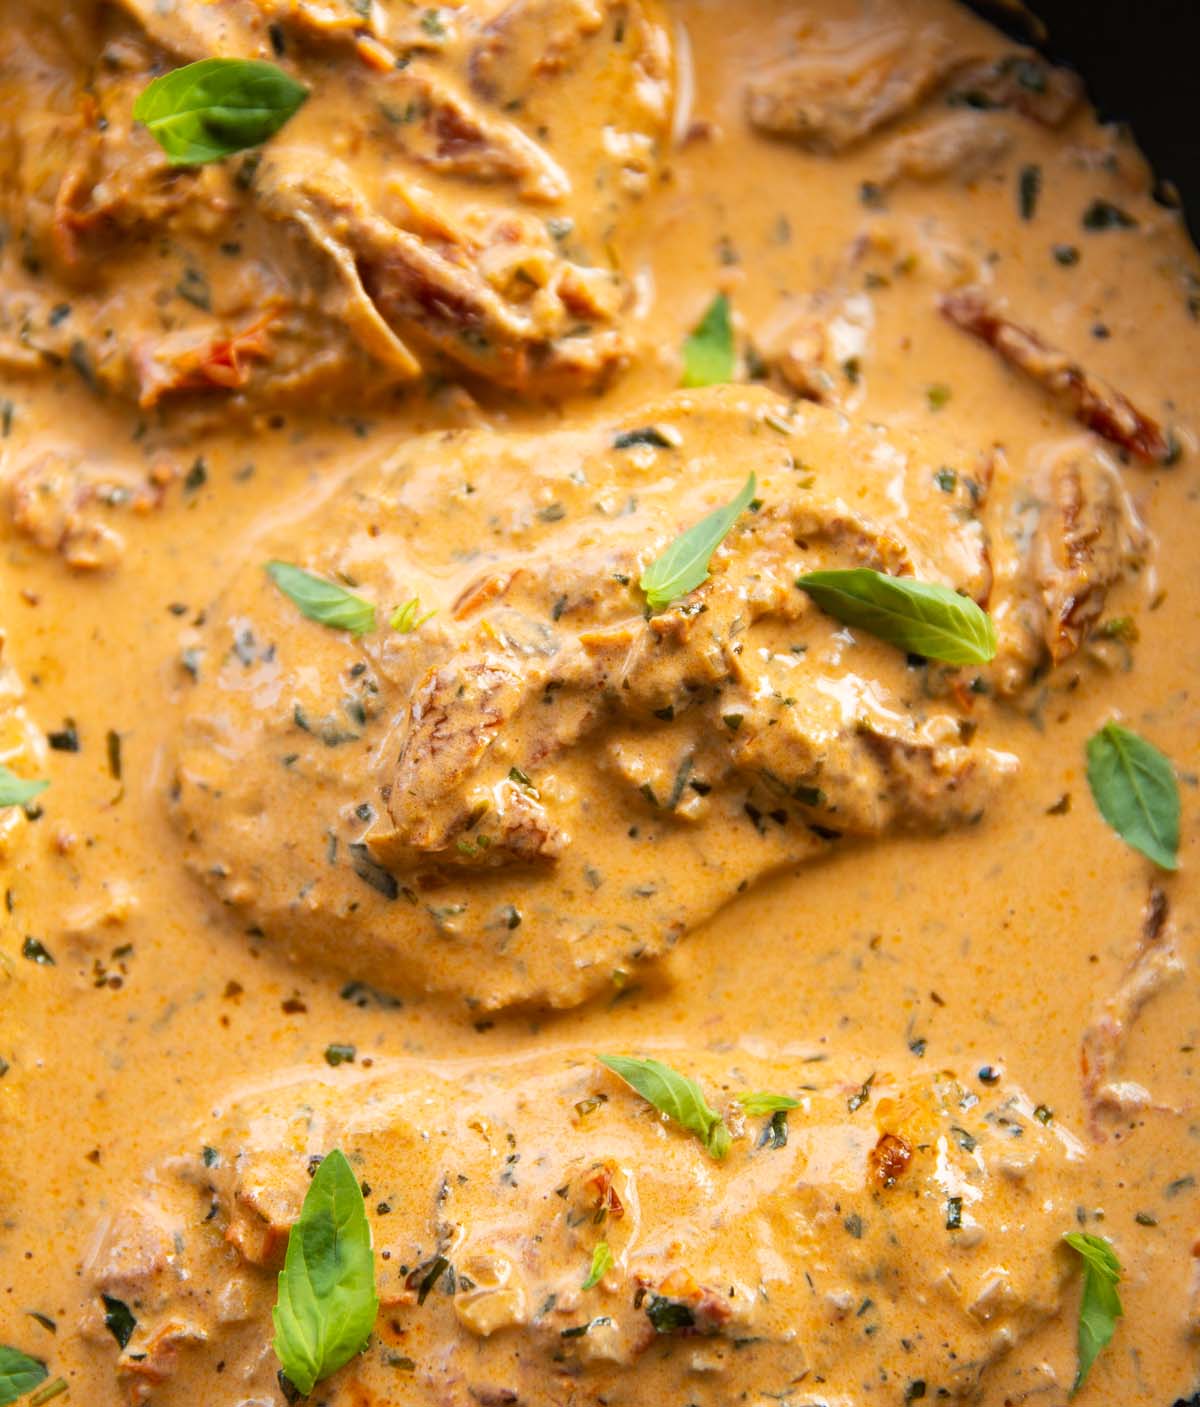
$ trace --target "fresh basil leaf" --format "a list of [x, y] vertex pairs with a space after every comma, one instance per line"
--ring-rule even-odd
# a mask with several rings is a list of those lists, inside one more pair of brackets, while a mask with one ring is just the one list
[[378, 1310], [373, 1251], [362, 1191], [344, 1154], [336, 1148], [324, 1157], [305, 1196], [301, 1212], [289, 1236], [284, 1268], [279, 1274], [277, 1301], [273, 1311], [275, 1352], [289, 1381], [306, 1396], [316, 1384], [346, 1364], [363, 1349], [372, 1331]]
[[266, 571], [276, 586], [297, 605], [304, 616], [332, 628], [345, 629], [356, 635], [372, 630], [375, 625], [375, 609], [373, 605], [342, 587], [293, 565], [278, 561], [266, 563]]
[[698, 1137], [711, 1155], [719, 1161], [729, 1152], [731, 1139], [723, 1118], [709, 1107], [699, 1086], [693, 1081], [657, 1060], [615, 1056], [599, 1056], [599, 1060], [658, 1110]]
[[11, 1347], [0, 1345], [0, 1407], [6, 1407], [42, 1383], [48, 1375], [45, 1363]]
[[308, 97], [308, 89], [277, 66], [264, 61], [211, 57], [173, 70], [153, 80], [141, 93], [133, 106], [133, 117], [146, 126], [173, 165], [194, 165], [215, 161], [265, 142], [290, 119]]
[[613, 1265], [614, 1259], [610, 1248], [607, 1242], [603, 1240], [596, 1245], [593, 1251], [589, 1273], [582, 1286], [584, 1290], [593, 1289]]
[[683, 386], [689, 388], [727, 383], [733, 380], [735, 368], [735, 351], [729, 300], [725, 294], [721, 293], [714, 297], [699, 323], [685, 341], [683, 351], [684, 359]]
[[1097, 807], [1106, 822], [1130, 845], [1163, 869], [1176, 870], [1180, 825], [1180, 799], [1173, 767], [1163, 753], [1137, 734], [1111, 721], [1087, 741], [1087, 780]]
[[32, 780], [19, 777], [4, 766], [0, 764], [0, 807], [25, 806], [49, 786], [49, 782], [45, 780]]
[[659, 610], [699, 586], [708, 579], [708, 568], [713, 553], [754, 498], [756, 490], [756, 476], [751, 473], [742, 489], [729, 504], [714, 510], [674, 540], [659, 557], [642, 572], [639, 584], [652, 610]]
[[904, 650], [952, 665], [983, 664], [994, 658], [998, 646], [992, 619], [972, 600], [943, 585], [887, 575], [867, 568], [810, 572], [798, 578], [795, 584], [809, 594], [820, 608], [849, 626], [861, 628]]
[[1117, 1321], [1124, 1313], [1117, 1289], [1121, 1274], [1121, 1266], [1112, 1246], [1105, 1238], [1085, 1233], [1067, 1233], [1063, 1238], [1083, 1259], [1084, 1280], [1079, 1312], [1077, 1373], [1072, 1389], [1072, 1397], [1083, 1386], [1098, 1355], [1114, 1336]]
[[791, 1110], [798, 1107], [799, 1101], [790, 1097], [766, 1091], [756, 1091], [737, 1095], [737, 1101], [746, 1113], [752, 1116], [756, 1116]]

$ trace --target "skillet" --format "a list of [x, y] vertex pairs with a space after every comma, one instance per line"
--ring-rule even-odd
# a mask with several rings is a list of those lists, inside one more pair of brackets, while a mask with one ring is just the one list
[[1200, 151], [1190, 97], [1195, 85], [1194, 56], [1200, 43], [1200, 7], [1192, 0], [1034, 0], [1035, 15], [1014, 0], [966, 0], [970, 7], [1020, 41], [1035, 43], [1054, 60], [1075, 67], [1085, 79], [1089, 94], [1102, 118], [1128, 123], [1158, 176], [1160, 198], [1169, 203], [1182, 202], [1194, 240], [1200, 241]]

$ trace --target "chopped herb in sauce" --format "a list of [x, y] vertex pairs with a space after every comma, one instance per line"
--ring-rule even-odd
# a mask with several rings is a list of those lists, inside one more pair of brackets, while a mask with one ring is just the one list
[[403, 634], [412, 633], [437, 614], [435, 608], [422, 613], [420, 609], [420, 597], [414, 597], [397, 607], [389, 619], [391, 628]]
[[1090, 231], [1101, 231], [1115, 229], [1127, 229], [1136, 227], [1137, 223], [1136, 219], [1123, 209], [1105, 199], [1097, 198], [1086, 209], [1082, 218], [1083, 227]]
[[594, 1248], [587, 1276], [582, 1284], [582, 1289], [587, 1290], [594, 1288], [615, 1263], [611, 1250], [607, 1241], [601, 1240]]
[[673, 443], [658, 427], [648, 426], [619, 433], [613, 438], [613, 449], [625, 449], [640, 446], [647, 446], [664, 449], [673, 447]]
[[645, 1312], [657, 1334], [669, 1334], [693, 1328], [695, 1324], [694, 1311], [685, 1303], [652, 1293], [647, 1299], [645, 1305]]
[[1028, 164], [1021, 167], [1018, 177], [1018, 205], [1022, 219], [1029, 221], [1035, 217], [1042, 186], [1042, 168], [1036, 164]]
[[104, 1310], [104, 1324], [122, 1350], [127, 1347], [137, 1327], [137, 1320], [126, 1303], [120, 1299], [104, 1294], [102, 1298]]

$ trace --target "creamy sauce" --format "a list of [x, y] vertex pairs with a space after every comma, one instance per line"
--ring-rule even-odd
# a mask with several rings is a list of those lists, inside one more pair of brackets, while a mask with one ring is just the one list
[[[51, 781], [34, 820], [0, 810], [5, 909], [0, 927], [0, 1340], [45, 1359], [77, 1403], [106, 1407], [139, 1392], [97, 1317], [95, 1252], [113, 1217], [210, 1137], [253, 1150], [277, 1146], [258, 1104], [289, 1112], [329, 1096], [330, 1140], [353, 1124], [347, 1093], [378, 1078], [389, 1110], [426, 1079], [431, 1103], [465, 1117], [470, 1101], [569, 1163], [593, 1136], [573, 1125], [558, 1149], [552, 1113], [599, 1089], [624, 1110], [628, 1092], [580, 1066], [589, 1052], [664, 1049], [723, 1097], [791, 1080], [805, 1054], [828, 1057], [811, 1125], [795, 1114], [790, 1149], [810, 1183], [870, 1200], [865, 1143], [845, 1127], [843, 1098], [874, 1071], [903, 1092], [943, 1071], [991, 1101], [984, 1066], [1029, 1107], [1052, 1111], [1023, 1204], [989, 1162], [996, 1235], [980, 1253], [1012, 1277], [1011, 1354], [984, 1333], [989, 1307], [928, 1309], [982, 1361], [981, 1401], [1065, 1400], [1074, 1372], [1078, 1278], [1056, 1241], [1078, 1225], [1109, 1237], [1122, 1259], [1125, 1316], [1085, 1390], [1095, 1402], [1169, 1404], [1197, 1390], [1197, 911], [1194, 826], [1200, 597], [1194, 587], [1197, 261], [1176, 214], [1155, 204], [1139, 154], [1083, 108], [1050, 125], [1010, 108], [946, 102], [954, 66], [904, 84], [909, 100], [879, 130], [797, 137], [796, 117], [746, 106], [789, 54], [874, 44], [990, 60], [1009, 46], [950, 3], [677, 3], [642, 15], [640, 60], [535, 74], [533, 114], [499, 144], [513, 168], [498, 188], [430, 163], [416, 182], [430, 199], [574, 219], [580, 248], [537, 252], [555, 296], [538, 305], [546, 381], [518, 336], [465, 352], [386, 289], [397, 255], [356, 212], [322, 228], [353, 240], [363, 292], [290, 243], [301, 217], [329, 218], [313, 195], [258, 223], [229, 163], [205, 169], [169, 239], [116, 240], [108, 270], [62, 274], [5, 247], [0, 621], [23, 712], [0, 708], [0, 762]], [[497, 553], [577, 566], [571, 452], [524, 437], [579, 433], [591, 484], [622, 497], [644, 475], [647, 503], [596, 537], [643, 559], [758, 469], [766, 513], [790, 491], [742, 427], [801, 391], [795, 436], [848, 498], [860, 453], [899, 538], [929, 575], [976, 590], [974, 517], [987, 518], [1004, 659], [973, 706], [937, 693], [917, 708], [979, 723], [969, 749], [995, 761], [982, 819], [865, 825], [845, 841], [774, 841], [720, 824], [720, 793], [696, 828], [726, 870], [638, 799], [674, 757], [662, 731], [639, 717], [625, 774], [595, 760], [617, 725], [568, 755], [555, 784], [576, 853], [635, 882], [656, 871], [680, 889], [647, 952], [607, 939], [569, 976], [555, 945], [564, 866], [452, 878], [549, 914], [517, 930], [526, 966], [507, 965], [489, 941], [444, 953], [429, 927], [396, 929], [369, 885], [335, 932], [326, 919], [362, 879], [342, 870], [304, 919], [276, 901], [200, 879], [215, 852], [246, 867], [323, 806], [321, 833], [396, 766], [397, 733], [344, 767], [305, 729], [295, 748], [327, 773], [285, 792], [277, 758], [294, 699], [363, 657], [388, 675], [389, 728], [416, 680], [464, 642], [453, 606], [481, 575], [468, 555], [497, 512], [529, 508]], [[1021, 497], [1054, 465], [1079, 459], [1120, 488], [1120, 559], [1102, 616], [1137, 628], [1089, 639], [1047, 673], [1020, 656]], [[749, 1287], [791, 1254], [784, 1168], [748, 1161], [724, 1183], [693, 1147], [644, 1122], [614, 1134], [614, 1157], [639, 1170], [647, 1263], [670, 1275], [654, 1222]], [[1072, 406], [937, 310], [943, 294], [977, 285], [1173, 434], [1169, 467], [1084, 434]], [[1179, 873], [1163, 876], [1105, 827], [1087, 791], [1083, 743], [1113, 715], [1154, 741], [1179, 769], [1184, 819]], [[275, 195], [325, 149], [346, 163], [367, 206], [395, 210], [386, 156], [344, 118], [363, 56], [317, 46], [307, 74], [316, 96], [262, 156]], [[152, 1403], [280, 1402], [267, 1344], [271, 1254], [245, 1248], [246, 1317], [180, 1354]], [[411, 591], [439, 615], [401, 642], [359, 645], [300, 618], [260, 574], [270, 556], [333, 572], [348, 554], [389, 611]], [[0, 100], [26, 166], [7, 172], [6, 219], [33, 203], [29, 162], [72, 140], [73, 81], [38, 70], [47, 12], [12, 4], [13, 57], [0, 59]], [[204, 341], [203, 310], [172, 295], [190, 261], [207, 276], [210, 304], [241, 334], [265, 299], [282, 307], [235, 395], [121, 347], [98, 357], [106, 326]], [[281, 658], [223, 757], [243, 815], [262, 805], [254, 837], [220, 834], [228, 811], [177, 786], [199, 727], [241, 677], [238, 659], [209, 668], [244, 618]], [[903, 657], [808, 616], [822, 717], [905, 726], [918, 688]], [[718, 290], [732, 300], [744, 373], [771, 383], [734, 391], [736, 430], [677, 399], [683, 342]], [[613, 1374], [611, 1401], [729, 1402], [803, 1373], [763, 1346], [712, 1376], [665, 1358]], [[830, 1400], [903, 1402], [909, 1382], [899, 1312], [880, 1348], [851, 1332], [830, 1360]], [[46, 453], [124, 492], [79, 501], [73, 523], [48, 526], [18, 491], [46, 481]], [[610, 436], [648, 422], [678, 425], [684, 462], [705, 466], [675, 499], [660, 447], [626, 467]], [[389, 1384], [376, 1360], [329, 1389], [329, 1402], [460, 1402], [448, 1387]], [[385, 1121], [370, 1178], [410, 1167], [422, 1198], [436, 1190], [435, 1158]], [[925, 1296], [946, 1255], [943, 1219], [904, 1224], [910, 1293]], [[410, 1297], [389, 1308], [432, 1355], [480, 1333], [470, 1302], [420, 1329]], [[781, 608], [762, 629], [756, 678], [779, 692], [796, 624]], [[181, 62], [207, 52], [201, 4], [149, 30]], [[545, 118], [570, 195], [530, 204], [527, 183], [555, 179], [525, 148]], [[871, 1237], [809, 1245], [833, 1277], [870, 1276]], [[369, 495], [405, 506], [373, 550], [351, 528]], [[491, 1381], [555, 1403], [547, 1370], [489, 1362]], [[976, 123], [945, 163], [912, 136], [947, 117]], [[203, 213], [233, 204], [242, 253], [217, 255]], [[409, 1256], [423, 1233], [375, 1220], [376, 1244]], [[766, 1206], [746, 1241], [711, 1235], [716, 1206], [727, 1221]], [[605, 268], [604, 288], [562, 290], [576, 259]], [[502, 1215], [482, 1191], [460, 1213], [484, 1234]], [[63, 301], [76, 310], [29, 338], [20, 323]], [[976, 515], [959, 480], [991, 473], [989, 504]], [[622, 838], [628, 824], [660, 828], [649, 859]], [[302, 308], [280, 292], [296, 267], [312, 273]], [[463, 462], [478, 465], [478, 495], [452, 499]], [[85, 67], [92, 21], [64, 25]], [[408, 884], [414, 865], [384, 848], [385, 872]], [[711, 588], [746, 565], [736, 539]], [[517, 45], [497, 60], [501, 73], [527, 73]], [[1132, 223], [1083, 219], [1100, 199]], [[951, 465], [954, 493], [928, 490], [933, 471]], [[1170, 904], [1164, 927], [1146, 926], [1158, 890]], [[229, 50], [259, 53], [261, 22]], [[582, 299], [591, 331], [567, 348]], [[932, 1392], [945, 1364], [918, 1354]], [[340, 1044], [355, 1058], [329, 1069], [324, 1052]], [[823, 1400], [811, 1381], [786, 1401]], [[452, 428], [461, 440], [407, 442]], [[12, 95], [35, 92], [22, 121]]]

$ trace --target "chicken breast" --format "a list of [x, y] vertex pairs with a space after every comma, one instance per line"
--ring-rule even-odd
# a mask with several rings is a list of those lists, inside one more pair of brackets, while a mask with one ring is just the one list
[[[528, 0], [427, 11], [423, 22], [410, 7], [290, 5], [245, 0], [217, 7], [110, 6], [75, 0], [71, 6], [20, 7], [0, 73], [6, 155], [0, 163], [0, 207], [15, 237], [6, 243], [0, 304], [0, 360], [16, 372], [69, 363], [93, 390], [134, 397], [144, 409], [216, 393], [247, 403], [369, 400], [427, 372], [467, 372], [530, 396], [548, 397], [594, 387], [626, 362], [634, 347], [627, 326], [631, 295], [620, 252], [658, 168], [671, 116], [672, 56], [656, 0], [616, 0], [581, 6], [569, 0]], [[312, 89], [300, 112], [268, 145], [201, 167], [173, 166], [131, 112], [138, 94], [162, 71], [216, 55], [273, 61]]]
[[[436, 434], [400, 446], [262, 547], [212, 609], [187, 656], [173, 809], [189, 863], [249, 931], [304, 962], [331, 965], [388, 991], [440, 990], [487, 1009], [527, 1001], [567, 1007], [623, 981], [634, 965], [659, 955], [757, 876], [818, 857], [839, 840], [974, 823], [1015, 760], [984, 745], [989, 673], [929, 665], [823, 614], [794, 582], [805, 569], [857, 566], [949, 584], [985, 602], [993, 586], [978, 485], [939, 474], [940, 453], [810, 404], [791, 407], [768, 392], [730, 387], [674, 395], [628, 418], [535, 436], [478, 431]], [[638, 578], [679, 532], [734, 495], [754, 471], [759, 498], [713, 555], [709, 581], [651, 613]], [[372, 624], [357, 635], [306, 618], [263, 569], [276, 558], [351, 592]]]
[[[1072, 1223], [1083, 1164], [1082, 1147], [1014, 1088], [973, 1092], [948, 1073], [900, 1077], [854, 1062], [835, 1066], [808, 1052], [774, 1055], [657, 1050], [656, 1055], [698, 1085], [731, 1134], [730, 1151], [719, 1161], [584, 1051], [488, 1066], [398, 1062], [362, 1074], [346, 1067], [227, 1102], [117, 1210], [85, 1276], [85, 1326], [137, 1402], [176, 1406], [173, 1371], [186, 1354], [189, 1381], [205, 1380], [209, 1407], [279, 1399], [269, 1317], [277, 1270], [312, 1174], [323, 1155], [339, 1147], [361, 1181], [373, 1235], [380, 1313], [366, 1350], [319, 1389], [331, 1407], [404, 1400], [416, 1407], [516, 1403], [537, 1407], [653, 1399], [715, 1407], [735, 1399], [818, 1392], [829, 1403], [893, 1403], [920, 1382], [930, 1398], [970, 1398], [991, 1364], [1057, 1309], [1067, 1262], [1059, 1238]], [[785, 1114], [746, 1114], [738, 1098], [767, 1089], [796, 1101]], [[135, 1323], [119, 1356], [101, 1319], [117, 1300]], [[612, 1265], [584, 1289], [598, 1242], [608, 1244]]]

